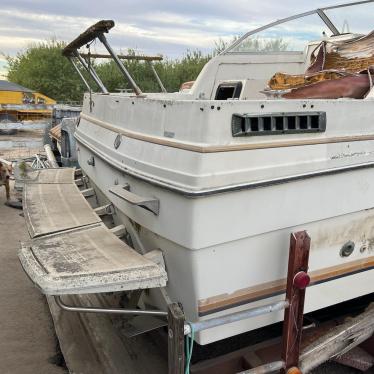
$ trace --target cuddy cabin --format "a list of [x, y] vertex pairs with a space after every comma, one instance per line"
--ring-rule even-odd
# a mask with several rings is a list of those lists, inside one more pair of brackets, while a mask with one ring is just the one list
[[[272, 23], [245, 35], [207, 64], [191, 87], [175, 93], [143, 93], [111, 48], [104, 34], [114, 26], [113, 21], [100, 21], [65, 48], [64, 54], [76, 65], [81, 62], [102, 92], [86, 92], [80, 120], [75, 133], [79, 163], [96, 196], [99, 205], [114, 204], [114, 222], [126, 226], [128, 245], [143, 255], [156, 249], [161, 251], [168, 280], [165, 290], [170, 300], [182, 303], [187, 320], [196, 321], [248, 309], [284, 299], [290, 233], [306, 229], [311, 237], [309, 272], [313, 281], [307, 291], [305, 311], [309, 312], [374, 292], [374, 121], [372, 66], [374, 61], [373, 26], [369, 17], [374, 7], [374, 1], [363, 1], [309, 12]], [[134, 93], [109, 93], [98, 76], [79, 54], [78, 50], [96, 37], [103, 43], [128, 81]], [[206, 344], [280, 321], [282, 312], [241, 321], [200, 332], [194, 337], [199, 344]], [[143, 294], [142, 304], [165, 309], [165, 295], [156, 287]], [[366, 20], [368, 29], [363, 30]]]
[[[134, 226], [143, 250], [158, 248], [163, 252], [168, 276], [167, 290], [172, 299], [181, 302], [188, 318], [194, 320], [225, 314], [282, 299], [287, 266], [289, 235], [294, 230], [307, 229], [312, 239], [310, 269], [314, 285], [308, 289], [306, 307], [307, 312], [373, 292], [374, 276], [373, 266], [374, 208], [372, 169], [374, 162], [374, 134], [371, 73], [367, 73], [374, 55], [373, 39], [369, 29], [362, 33], [348, 33], [333, 23], [335, 13], [346, 16], [345, 28], [357, 21], [348, 17], [368, 13], [373, 1], [353, 7], [319, 10], [270, 25], [244, 36], [206, 65], [189, 91], [176, 93], [94, 94], [91, 99], [86, 93], [80, 123], [75, 134], [79, 148], [78, 157], [84, 172], [103, 198], [111, 201], [117, 209], [117, 218], [134, 232]], [[272, 323], [283, 318], [281, 313], [236, 323], [197, 334], [197, 342], [204, 344]], [[284, 98], [288, 94], [309, 86], [298, 81], [328, 70], [340, 75], [335, 80], [327, 74], [311, 85], [327, 85], [327, 97]], [[359, 98], [347, 97], [344, 87], [330, 90], [329, 83], [361, 75], [366, 79], [366, 91]], [[113, 186], [123, 185], [136, 195], [154, 199], [159, 208], [153, 211], [134, 206], [113, 191]], [[150, 302], [162, 308], [162, 299], [154, 289], [149, 296]], [[275, 73], [282, 73], [283, 80], [275, 82], [275, 90], [268, 86]], [[355, 249], [348, 257], [342, 256], [342, 248], [353, 243]], [[338, 65], [325, 69], [323, 65], [332, 60], [331, 53]], [[362, 62], [355, 71], [349, 67]]]

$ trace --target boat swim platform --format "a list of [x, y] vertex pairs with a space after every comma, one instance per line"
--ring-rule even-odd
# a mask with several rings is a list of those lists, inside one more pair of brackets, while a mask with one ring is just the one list
[[106, 227], [74, 182], [75, 169], [71, 168], [39, 170], [31, 179], [30, 183], [25, 181], [23, 192], [23, 206], [26, 223], [31, 239], [30, 241], [22, 243], [19, 253], [19, 259], [25, 271], [37, 287], [46, 295], [58, 295], [100, 293], [164, 287], [167, 281], [167, 275], [165, 269], [146, 257], [140, 254], [130, 247]]

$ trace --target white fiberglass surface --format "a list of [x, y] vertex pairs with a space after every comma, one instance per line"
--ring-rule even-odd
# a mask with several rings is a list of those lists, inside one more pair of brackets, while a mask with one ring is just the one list
[[374, 23], [372, 15], [374, 14], [374, 3], [368, 3], [366, 4], [362, 4], [350, 7], [344, 7], [330, 10], [326, 10], [325, 13], [338, 29], [340, 33], [351, 33], [349, 32], [357, 33], [366, 34], [374, 30]]
[[251, 35], [246, 38], [229, 52], [274, 52], [297, 51], [303, 51], [310, 41], [320, 40], [322, 38], [326, 36], [331, 36], [332, 33], [326, 25], [317, 14], [312, 14], [312, 15], [297, 19], [268, 28], [258, 33]]

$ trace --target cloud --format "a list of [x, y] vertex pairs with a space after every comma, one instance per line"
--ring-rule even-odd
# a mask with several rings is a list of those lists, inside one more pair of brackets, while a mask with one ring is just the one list
[[0, 80], [6, 78], [7, 66], [7, 62], [6, 64], [5, 58], [4, 60], [1, 56], [0, 59]]
[[[180, 56], [188, 49], [199, 49], [206, 52], [214, 48], [214, 42], [221, 38], [229, 40], [235, 35], [240, 35], [249, 30], [277, 19], [318, 7], [336, 3], [337, 0], [331, 0], [303, 2], [296, 0], [268, 1], [250, 0], [232, 0], [228, 2], [192, 0], [188, 1], [182, 0], [109, 0], [105, 1], [79, 0], [2, 0], [0, 11], [0, 51], [12, 56], [32, 43], [53, 38], [69, 42], [90, 25], [101, 19], [114, 19], [117, 23], [108, 38], [116, 50], [136, 49], [144, 53], [152, 54], [161, 53], [172, 58]], [[350, 10], [350, 26], [361, 30], [363, 24], [371, 22], [370, 16], [373, 12], [365, 11], [364, 18], [354, 18]], [[344, 14], [336, 16], [336, 22], [341, 26], [344, 22]], [[100, 51], [99, 43], [92, 47]], [[374, 4], [369, 4], [373, 11]], [[299, 32], [303, 32], [301, 26]]]

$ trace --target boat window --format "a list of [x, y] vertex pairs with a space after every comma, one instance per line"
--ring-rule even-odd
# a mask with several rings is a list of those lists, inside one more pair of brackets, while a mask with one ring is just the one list
[[307, 16], [283, 23], [266, 29], [255, 34], [249, 36], [228, 52], [230, 53], [247, 52], [274, 52], [297, 51], [303, 51], [309, 42], [322, 39], [325, 36], [331, 36], [332, 33], [317, 14]]
[[345, 7], [334, 9], [324, 11], [329, 18], [334, 24], [341, 33], [348, 33], [352, 32], [355, 33], [366, 34], [374, 29], [374, 24], [372, 15], [374, 14], [374, 3], [369, 3], [365, 4], [362, 4], [350, 7]]
[[240, 82], [226, 82], [228, 83], [223, 83], [218, 86], [216, 93], [215, 100], [220, 100], [237, 99], [239, 98], [241, 93], [242, 87], [242, 83]]

